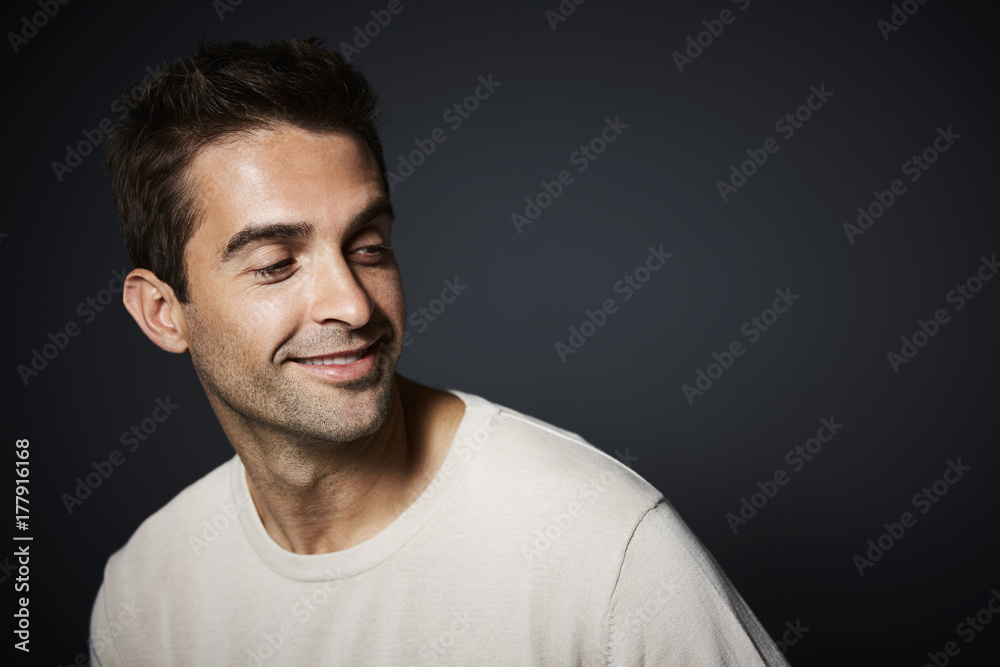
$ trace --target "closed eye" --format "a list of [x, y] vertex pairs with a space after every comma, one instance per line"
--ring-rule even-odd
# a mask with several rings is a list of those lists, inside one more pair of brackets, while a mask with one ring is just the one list
[[277, 277], [287, 270], [292, 264], [293, 266], [295, 260], [291, 258], [287, 258], [270, 266], [253, 270], [253, 274], [262, 278], [272, 278]]
[[383, 259], [392, 252], [392, 247], [387, 244], [375, 244], [362, 246], [355, 250], [354, 252], [366, 257], [366, 261], [374, 263]]

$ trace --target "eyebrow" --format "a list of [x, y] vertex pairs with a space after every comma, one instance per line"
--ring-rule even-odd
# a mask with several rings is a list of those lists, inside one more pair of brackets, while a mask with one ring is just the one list
[[[229, 239], [219, 256], [220, 263], [225, 263], [231, 260], [246, 247], [257, 242], [281, 239], [303, 239], [311, 235], [315, 226], [308, 222], [280, 222], [275, 223], [256, 225], [240, 230]], [[345, 236], [350, 236], [359, 228], [383, 214], [389, 214], [390, 226], [395, 217], [394, 209], [387, 198], [379, 197], [351, 219], [345, 231]]]

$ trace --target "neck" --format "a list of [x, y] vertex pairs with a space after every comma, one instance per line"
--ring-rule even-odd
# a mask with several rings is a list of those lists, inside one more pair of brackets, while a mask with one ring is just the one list
[[249, 489], [264, 527], [275, 542], [288, 551], [303, 554], [329, 553], [349, 548], [374, 536], [394, 521], [427, 487], [440, 465], [451, 439], [444, 443], [429, 436], [427, 406], [417, 390], [418, 386], [396, 374], [393, 383], [391, 404], [387, 420], [375, 434], [349, 443], [333, 443], [325, 447], [307, 446], [272, 434], [265, 441], [259, 438], [230, 438], [246, 469]]

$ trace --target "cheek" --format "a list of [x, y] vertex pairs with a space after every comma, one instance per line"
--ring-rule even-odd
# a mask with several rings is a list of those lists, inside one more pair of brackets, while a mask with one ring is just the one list
[[230, 326], [243, 340], [252, 341], [253, 349], [273, 348], [293, 334], [302, 317], [301, 296], [297, 290], [274, 290], [270, 292], [260, 291], [253, 295], [236, 300], [227, 317]]
[[296, 317], [301, 309], [301, 297], [296, 291], [286, 290], [275, 290], [269, 293], [261, 292], [251, 297], [242, 299], [236, 302], [236, 306], [231, 314], [233, 321], [239, 323], [245, 323], [250, 326], [267, 328], [278, 327]]
[[204, 351], [231, 357], [255, 358], [261, 354], [270, 355], [280, 342], [288, 338], [294, 327], [293, 304], [298, 302], [290, 296], [276, 293], [267, 295], [256, 294], [237, 297], [218, 295], [211, 302], [202, 304], [196, 311], [191, 332], [194, 344]]
[[395, 321], [401, 321], [405, 315], [405, 301], [400, 274], [397, 270], [380, 276], [368, 282], [365, 287], [378, 309], [382, 310], [389, 319]]

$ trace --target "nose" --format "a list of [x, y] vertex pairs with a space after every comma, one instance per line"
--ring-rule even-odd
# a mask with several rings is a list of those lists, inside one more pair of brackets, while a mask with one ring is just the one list
[[314, 273], [310, 305], [310, 316], [316, 322], [321, 324], [333, 321], [346, 323], [351, 329], [357, 329], [368, 323], [374, 311], [374, 304], [365, 287], [342, 255], [338, 255], [321, 262], [317, 262]]

